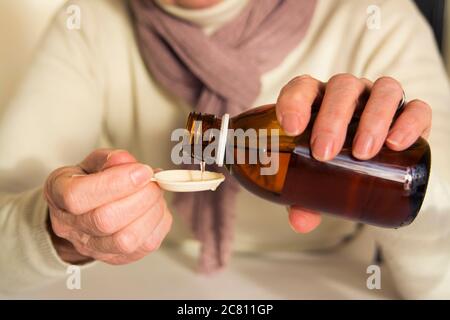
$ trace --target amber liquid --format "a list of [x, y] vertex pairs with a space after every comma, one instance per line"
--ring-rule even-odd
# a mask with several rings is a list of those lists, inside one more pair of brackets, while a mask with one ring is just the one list
[[[351, 146], [358, 122], [356, 117], [349, 126], [347, 138], [342, 151], [333, 161], [321, 162], [314, 159], [310, 149], [310, 141], [311, 125], [302, 135], [295, 137], [285, 136], [277, 122], [273, 106], [266, 106], [251, 110], [232, 119], [231, 128], [280, 128], [279, 169], [277, 174], [269, 176], [260, 175], [262, 164], [233, 164], [227, 166], [231, 173], [245, 188], [262, 198], [285, 205], [297, 205], [304, 208], [378, 226], [395, 228], [409, 224], [413, 221], [419, 211], [425, 195], [430, 167], [430, 150], [426, 140], [420, 139], [406, 151], [396, 152], [384, 147], [375, 158], [368, 161], [359, 161], [351, 155]], [[237, 145], [232, 152], [238, 153], [238, 149], [249, 151], [248, 145]], [[412, 176], [410, 181], [395, 181], [408, 173]], [[272, 156], [270, 148], [266, 151]]]

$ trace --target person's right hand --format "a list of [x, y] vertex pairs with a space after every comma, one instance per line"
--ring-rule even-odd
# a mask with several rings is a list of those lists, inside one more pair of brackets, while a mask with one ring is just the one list
[[158, 248], [171, 228], [172, 217], [168, 209], [159, 186], [151, 180], [153, 172], [150, 167], [139, 163], [127, 151], [101, 149], [93, 152], [79, 165], [57, 169], [48, 177], [44, 191], [49, 208], [50, 222], [50, 230], [55, 248], [62, 259], [70, 263], [81, 263], [93, 259], [112, 264], [125, 264], [138, 260]]

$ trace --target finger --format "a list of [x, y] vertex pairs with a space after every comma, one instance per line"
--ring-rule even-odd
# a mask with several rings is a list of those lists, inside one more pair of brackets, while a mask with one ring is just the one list
[[370, 97], [365, 107], [359, 123], [357, 131], [354, 139], [352, 152], [355, 157], [362, 160], [366, 160], [375, 156], [380, 150], [384, 143], [394, 116], [403, 97], [403, 91], [401, 85], [394, 79], [388, 77], [384, 77], [377, 80], [373, 86]]
[[360, 82], [361, 81], [363, 82], [365, 86], [368, 90], [370, 93], [370, 89], [371, 90], [373, 86], [373, 82], [372, 81], [368, 79], [363, 77], [364, 78], [360, 78]]
[[349, 74], [340, 74], [331, 78], [326, 87], [325, 94], [317, 117], [314, 124], [311, 136], [311, 143], [313, 156], [318, 160], [322, 161], [326, 161], [330, 160], [336, 156], [342, 148], [346, 137], [347, 129], [357, 105], [359, 97], [363, 94], [366, 89], [365, 83], [359, 79]]
[[107, 253], [124, 254], [128, 255], [134, 252], [139, 248], [158, 225], [163, 217], [165, 208], [164, 209], [165, 204], [162, 198], [145, 214], [137, 219], [125, 228], [110, 236], [104, 237], [91, 237], [87, 245], [90, 249]]
[[73, 224], [74, 216], [63, 211], [49, 204], [49, 214], [51, 226], [53, 233], [60, 238], [69, 239], [71, 235], [71, 229]]
[[153, 174], [152, 169], [148, 166], [137, 163], [133, 163], [113, 167], [97, 173], [83, 176], [72, 176], [71, 172], [59, 175], [49, 183], [50, 187], [49, 193], [52, 200], [57, 207], [73, 214], [83, 214], [103, 205], [126, 197], [136, 192], [149, 183]]
[[85, 256], [90, 257], [98, 261], [102, 261], [105, 262], [115, 258], [118, 255], [114, 254], [109, 254], [97, 251], [91, 249], [86, 246], [86, 243], [76, 240], [72, 241], [71, 241], [76, 250], [77, 251], [81, 254]]
[[[78, 230], [76, 235], [71, 235], [69, 240], [74, 246], [77, 251], [84, 256], [93, 258], [97, 260], [116, 265], [125, 264], [141, 259], [149, 253], [157, 250], [170, 230], [172, 223], [172, 217], [166, 205], [164, 215], [158, 225], [151, 234], [136, 251], [129, 255], [124, 254], [106, 253], [97, 250], [87, 245], [91, 238]], [[72, 218], [76, 216], [70, 214], [66, 214]], [[65, 229], [70, 230], [66, 225]]]
[[111, 235], [126, 227], [148, 211], [159, 201], [162, 196], [161, 190], [156, 183], [150, 183], [134, 194], [124, 198], [99, 207], [88, 213], [78, 216], [69, 214], [69, 218], [67, 222], [73, 226], [80, 229], [84, 232], [93, 236], [104, 236]]
[[47, 179], [45, 183], [44, 190], [44, 196], [48, 204], [56, 208], [59, 208], [53, 199], [54, 191], [54, 184], [56, 180], [63, 179], [67, 179], [68, 177], [83, 176], [86, 174], [79, 166], [68, 166], [66, 167], [62, 167], [52, 172]]
[[86, 244], [89, 240], [90, 236], [83, 232], [82, 230], [74, 228], [69, 224], [66, 223], [67, 219], [73, 220], [77, 217], [75, 215], [64, 212], [56, 208], [50, 207], [50, 212], [51, 226], [54, 233], [59, 237], [68, 240], [74, 247], [77, 252], [82, 255], [86, 257], [94, 258], [96, 260], [102, 260], [112, 258], [113, 254], [109, 255], [91, 249], [86, 246]]
[[366, 104], [369, 99], [371, 91], [373, 86], [373, 82], [366, 78], [360, 78], [360, 81], [362, 81], [365, 87], [364, 91], [361, 95], [359, 99], [355, 110], [353, 116], [353, 118], [358, 119], [360, 119], [364, 110], [364, 108]]
[[170, 230], [172, 225], [173, 220], [172, 216], [166, 206], [164, 211], [164, 215], [162, 219], [157, 226], [153, 231], [150, 236], [146, 239], [140, 248], [139, 251], [146, 253], [152, 252], [158, 250], [162, 242]]
[[401, 151], [406, 149], [412, 145], [420, 136], [427, 138], [430, 132], [432, 120], [432, 111], [429, 105], [422, 101], [418, 100], [413, 100], [406, 105], [404, 110], [390, 130], [386, 143], [389, 148], [396, 151]]
[[95, 173], [103, 170], [117, 165], [129, 163], [134, 163], [138, 161], [134, 158], [131, 154], [124, 150], [116, 149], [98, 149], [93, 152], [84, 159], [79, 165], [86, 173]]
[[305, 210], [298, 207], [291, 207], [289, 211], [289, 222], [294, 231], [301, 233], [308, 233], [314, 230], [320, 225], [321, 221], [321, 215], [318, 213]]
[[281, 91], [277, 101], [276, 108], [277, 118], [283, 129], [288, 134], [294, 136], [298, 135], [304, 131], [310, 120], [311, 112], [311, 108], [315, 100], [321, 93], [321, 89], [323, 85], [321, 82], [309, 76], [305, 75], [303, 76], [297, 77], [290, 81]]
[[137, 161], [134, 156], [129, 153], [128, 151], [122, 150], [116, 150], [111, 153], [108, 156], [101, 170], [103, 170], [116, 166], [124, 164], [134, 163], [138, 162]]
[[116, 255], [104, 262], [111, 264], [117, 265], [130, 263], [141, 259], [150, 253], [155, 251], [159, 249], [163, 241], [167, 235], [171, 228], [172, 222], [172, 216], [168, 210], [166, 210], [163, 218], [156, 228], [144, 242], [136, 251], [131, 254], [127, 255], [124, 254]]
[[50, 207], [50, 212], [51, 226], [54, 234], [60, 238], [66, 239], [72, 243], [80, 254], [91, 257], [95, 257], [89, 252], [84, 247], [86, 242], [89, 240], [90, 236], [78, 228], [74, 228], [71, 223], [67, 223], [68, 220], [72, 221], [75, 217], [74, 215], [70, 214], [56, 208]]

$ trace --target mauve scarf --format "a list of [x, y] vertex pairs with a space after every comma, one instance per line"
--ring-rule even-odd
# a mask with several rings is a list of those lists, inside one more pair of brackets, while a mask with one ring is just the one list
[[[192, 105], [196, 111], [222, 115], [226, 113], [233, 115], [240, 113], [251, 107], [261, 90], [261, 75], [279, 65], [292, 49], [298, 46], [305, 35], [312, 18], [317, 0], [251, 0], [242, 13], [209, 36], [204, 33], [200, 27], [166, 13], [151, 0], [129, 0], [133, 18], [137, 40], [142, 58], [150, 74], [168, 91]], [[190, 226], [195, 236], [202, 244], [199, 267], [204, 272], [215, 271], [226, 265], [230, 256], [234, 227], [236, 194], [239, 187], [229, 176], [227, 180], [216, 192], [207, 192], [192, 194], [177, 194], [175, 204], [178, 213], [182, 215]]]

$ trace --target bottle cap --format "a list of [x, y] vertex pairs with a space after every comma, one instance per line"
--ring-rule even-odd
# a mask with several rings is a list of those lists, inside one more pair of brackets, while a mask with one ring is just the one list
[[225, 151], [226, 147], [228, 130], [230, 114], [224, 114], [222, 118], [220, 132], [218, 143], [217, 153], [216, 160], [216, 164], [220, 167], [222, 167], [224, 163]]

